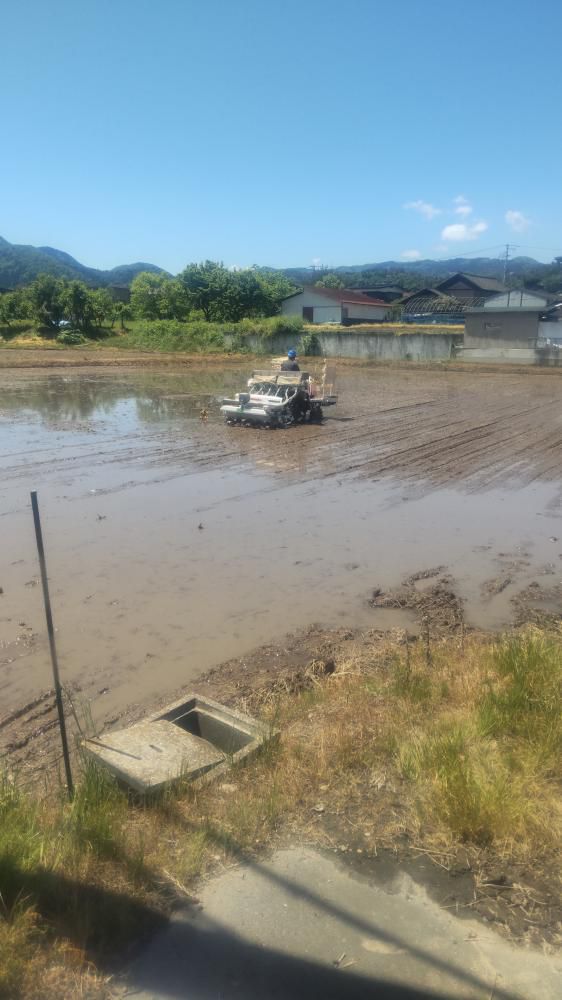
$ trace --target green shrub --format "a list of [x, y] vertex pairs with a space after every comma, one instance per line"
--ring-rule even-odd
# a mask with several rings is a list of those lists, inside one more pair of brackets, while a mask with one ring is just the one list
[[217, 323], [198, 320], [185, 323], [173, 320], [139, 321], [118, 341], [123, 346], [159, 351], [182, 351], [190, 353], [243, 352], [248, 350], [247, 338], [251, 336], [263, 339], [263, 351], [270, 349], [268, 344], [274, 337], [290, 335], [297, 342], [303, 327], [302, 320], [298, 317], [279, 317], [242, 320], [238, 323]]
[[225, 350], [225, 343], [222, 329], [219, 324], [202, 321], [191, 323], [184, 323], [174, 320], [158, 320], [156, 321], [141, 321], [127, 333], [127, 345], [144, 349], [174, 352], [178, 351], [191, 352], [220, 352]]
[[299, 347], [299, 354], [306, 356], [317, 356], [321, 354], [321, 345], [318, 337], [314, 332], [309, 332], [303, 334], [300, 340]]
[[71, 330], [64, 330], [58, 334], [56, 338], [57, 343], [66, 346], [78, 346], [87, 343], [86, 339], [79, 331]]
[[259, 336], [266, 340], [281, 336], [290, 336], [296, 343], [303, 330], [304, 326], [302, 318], [295, 316], [277, 316], [268, 318], [250, 319], [245, 319], [238, 323], [225, 327], [225, 332], [233, 333], [237, 332], [243, 335]]

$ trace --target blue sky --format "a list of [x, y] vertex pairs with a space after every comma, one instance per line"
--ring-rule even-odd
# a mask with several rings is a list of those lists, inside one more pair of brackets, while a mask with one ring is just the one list
[[423, 256], [442, 257], [483, 250], [492, 257], [506, 241], [519, 245], [517, 252], [546, 260], [562, 252], [562, 75], [557, 54], [562, 27], [560, 0], [474, 0], [466, 5], [433, 0], [299, 0], [4, 0], [2, 15], [2, 155], [0, 159], [0, 235], [13, 242], [58, 246], [91, 266], [108, 267], [135, 260], [153, 261], [177, 273], [188, 261], [212, 258], [230, 265], [332, 265]]

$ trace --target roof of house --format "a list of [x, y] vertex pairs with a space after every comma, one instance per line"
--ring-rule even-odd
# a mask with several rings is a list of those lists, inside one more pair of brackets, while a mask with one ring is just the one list
[[352, 303], [366, 305], [376, 305], [388, 307], [388, 303], [353, 289], [342, 288], [340, 289], [311, 285], [304, 285], [302, 289], [289, 296], [286, 296], [284, 300], [295, 296], [305, 291], [311, 291], [324, 297], [342, 304]]
[[362, 286], [355, 289], [357, 291], [361, 291], [368, 294], [379, 292], [396, 292], [403, 293], [406, 291], [401, 285], [380, 285]]
[[401, 300], [400, 304], [408, 302], [415, 299], [432, 297], [449, 299], [450, 297], [443, 292], [435, 288], [427, 286], [404, 295]]
[[436, 286], [439, 290], [443, 289], [447, 287], [456, 280], [461, 279], [481, 291], [500, 292], [507, 291], [507, 287], [502, 282], [495, 278], [467, 273], [458, 272], [445, 279]]

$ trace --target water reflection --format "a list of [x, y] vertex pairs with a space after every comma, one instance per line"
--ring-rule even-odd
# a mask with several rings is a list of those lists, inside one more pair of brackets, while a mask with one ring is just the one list
[[60, 376], [51, 376], [44, 381], [33, 381], [24, 386], [10, 387], [3, 390], [0, 405], [0, 413], [19, 414], [28, 411], [38, 414], [47, 421], [64, 419], [70, 422], [88, 418], [98, 410], [100, 414], [109, 413], [123, 396], [112, 386], [87, 380], [70, 379]]
[[198, 418], [202, 407], [208, 408], [211, 420], [218, 411], [218, 403], [223, 394], [235, 391], [243, 384], [243, 374], [231, 371], [216, 370], [200, 371], [176, 375], [140, 373], [124, 378], [120, 376], [95, 377], [83, 376], [49, 375], [39, 379], [19, 380], [3, 388], [0, 400], [0, 416], [24, 416], [27, 412], [40, 416], [45, 425], [66, 423], [71, 424], [110, 415], [122, 402], [135, 401], [138, 420], [144, 422], [159, 423], [177, 419]]

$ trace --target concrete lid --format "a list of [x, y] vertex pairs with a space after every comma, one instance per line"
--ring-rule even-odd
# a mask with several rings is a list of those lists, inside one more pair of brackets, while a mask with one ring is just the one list
[[125, 729], [108, 733], [99, 738], [84, 740], [86, 751], [105, 765], [120, 779], [139, 792], [154, 791], [180, 776], [193, 779], [225, 760], [225, 754], [207, 742], [169, 721], [161, 720], [145, 720]]

